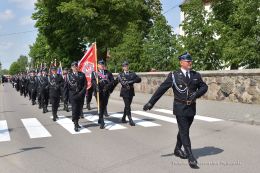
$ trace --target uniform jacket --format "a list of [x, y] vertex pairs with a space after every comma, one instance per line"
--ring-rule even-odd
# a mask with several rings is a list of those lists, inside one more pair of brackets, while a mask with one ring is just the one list
[[[111, 72], [107, 70], [100, 70], [97, 72], [92, 72], [91, 80], [92, 84], [93, 88], [94, 86], [95, 92], [97, 87], [99, 88], [99, 92], [102, 94], [110, 94], [112, 91], [114, 87], [113, 88], [114, 84], [114, 78]], [[98, 77], [98, 85], [97, 82], [96, 77]]]
[[50, 97], [60, 97], [61, 95], [61, 89], [59, 88], [63, 87], [63, 79], [61, 75], [60, 74], [56, 74], [55, 77], [52, 75], [50, 75], [48, 79], [49, 83], [49, 93]]
[[71, 73], [70, 72], [67, 76], [67, 81], [65, 85], [64, 84], [64, 88], [67, 88], [69, 92], [70, 98], [75, 99], [79, 99], [85, 96], [86, 92], [87, 84], [85, 74], [81, 72], [77, 72], [77, 74]]
[[139, 83], [141, 82], [141, 78], [138, 76], [137, 76], [135, 72], [133, 72], [129, 71], [127, 75], [125, 72], [121, 72], [118, 76], [118, 81], [122, 86], [120, 92], [120, 96], [123, 97], [131, 97], [135, 96], [134, 85], [134, 83]]
[[[172, 87], [174, 95], [173, 113], [177, 116], [194, 116], [196, 113], [196, 99], [200, 97], [206, 93], [208, 88], [208, 87], [205, 82], [204, 83], [201, 77], [201, 76], [198, 72], [191, 70], [190, 73], [190, 78], [189, 82], [186, 82], [185, 77], [185, 76], [180, 69], [175, 72], [173, 72], [169, 73], [166, 79], [160, 86], [157, 90], [152, 97], [149, 102], [153, 105], [157, 102], [162, 95], [171, 87]], [[185, 101], [192, 101], [190, 105], [186, 105]]]

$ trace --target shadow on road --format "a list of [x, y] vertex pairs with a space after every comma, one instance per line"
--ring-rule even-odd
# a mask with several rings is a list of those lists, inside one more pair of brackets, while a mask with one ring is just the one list
[[206, 146], [206, 147], [194, 149], [192, 150], [195, 157], [197, 158], [211, 155], [215, 155], [223, 152], [224, 151], [223, 149], [212, 146]]
[[[212, 146], [206, 146], [206, 147], [194, 149], [192, 149], [192, 151], [194, 155], [197, 159], [200, 157], [208, 156], [211, 155], [215, 155], [220, 153], [224, 151], [223, 149]], [[175, 153], [171, 153], [169, 154], [161, 155], [161, 157], [167, 157], [175, 155], [173, 154]]]
[[9, 156], [22, 153], [28, 151], [40, 149], [44, 148], [46, 147], [32, 147], [30, 148], [21, 148], [20, 151], [19, 151], [12, 153], [0, 156], [0, 158]]

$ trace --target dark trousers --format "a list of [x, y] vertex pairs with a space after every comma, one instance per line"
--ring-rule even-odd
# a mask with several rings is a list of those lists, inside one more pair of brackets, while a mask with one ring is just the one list
[[47, 108], [48, 104], [49, 95], [47, 90], [43, 90], [43, 92], [42, 90], [40, 95], [41, 101], [41, 103], [43, 107], [43, 108]]
[[102, 91], [99, 95], [99, 110], [100, 108], [99, 117], [99, 121], [102, 123], [104, 123], [104, 114], [106, 110], [107, 112], [106, 108], [108, 103], [109, 96], [109, 93], [102, 93]]
[[86, 95], [87, 100], [86, 98], [87, 104], [91, 104], [90, 103], [92, 99], [93, 93], [94, 90], [92, 86], [91, 89], [90, 87], [87, 91], [87, 97]]
[[20, 95], [23, 95], [24, 93], [25, 88], [22, 86], [20, 88]]
[[187, 149], [191, 150], [191, 143], [189, 135], [189, 130], [194, 119], [194, 116], [190, 116], [176, 115], [177, 123], [178, 123], [178, 127], [179, 131], [177, 135], [177, 139], [176, 148], [180, 148], [179, 149], [183, 146], [186, 152], [187, 152]]
[[35, 103], [37, 94], [36, 90], [31, 90], [31, 97], [33, 103], [34, 101]]
[[63, 93], [62, 91], [63, 95], [62, 94], [64, 104], [68, 105], [69, 101], [69, 91], [67, 89], [63, 89]]
[[123, 117], [125, 117], [127, 114], [127, 116], [131, 116], [131, 105], [133, 98], [134, 97], [123, 97], [124, 102], [125, 106], [124, 109], [124, 113]]
[[83, 110], [84, 100], [85, 96], [73, 96], [71, 93], [70, 96], [70, 100], [72, 108], [72, 121], [74, 122], [78, 122], [79, 118], [80, 120], [80, 115], [81, 115]]
[[52, 97], [50, 98], [52, 106], [52, 111], [53, 115], [55, 115], [56, 117], [58, 109], [60, 100], [60, 97]]

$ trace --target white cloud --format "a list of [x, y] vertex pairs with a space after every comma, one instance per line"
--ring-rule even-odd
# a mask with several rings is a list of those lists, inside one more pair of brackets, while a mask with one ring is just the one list
[[15, 16], [13, 12], [11, 11], [13, 10], [8, 9], [4, 10], [6, 11], [0, 12], [0, 21], [5, 21], [12, 20]]
[[8, 0], [8, 2], [13, 3], [17, 5], [17, 7], [25, 9], [30, 9], [28, 10], [33, 9], [34, 9], [34, 2], [35, 4], [37, 0]]
[[28, 25], [34, 25], [35, 23], [35, 21], [31, 19], [31, 17], [30, 16], [26, 16], [19, 19], [19, 24], [23, 26]]
[[0, 43], [0, 50], [5, 51], [10, 49], [10, 47], [11, 49], [14, 44], [11, 42], [6, 42], [4, 43]]

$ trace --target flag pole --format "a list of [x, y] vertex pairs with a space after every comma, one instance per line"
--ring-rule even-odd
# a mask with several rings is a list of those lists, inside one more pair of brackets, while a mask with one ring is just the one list
[[[97, 57], [97, 49], [96, 42], [94, 43], [95, 45], [95, 57], [96, 65], [95, 69], [97, 75], [98, 69], [97, 68], [98, 63], [97, 60], [98, 62]], [[97, 103], [98, 107], [97, 105], [98, 110], [98, 114], [100, 114], [100, 105], [99, 94], [99, 90], [97, 93]], [[97, 76], [96, 74], [97, 87], [99, 87], [99, 85], [98, 74]]]

